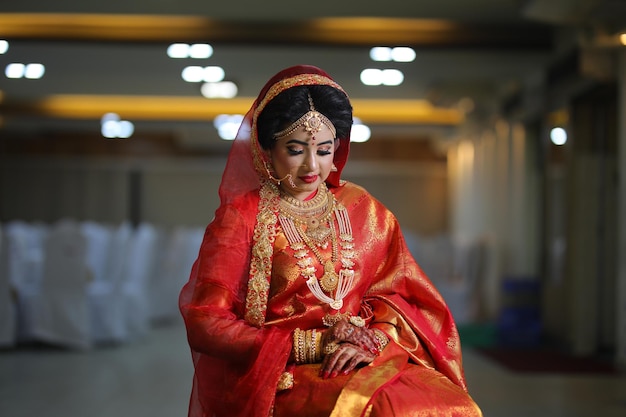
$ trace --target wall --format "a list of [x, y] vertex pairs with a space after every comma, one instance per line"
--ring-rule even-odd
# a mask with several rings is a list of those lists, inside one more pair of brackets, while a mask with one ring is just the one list
[[[12, 156], [1, 161], [0, 173], [0, 221], [16, 219], [51, 222], [63, 217], [112, 223], [118, 223], [124, 220], [145, 221], [165, 226], [182, 225], [192, 226], [207, 225], [219, 203], [217, 192], [225, 160], [219, 158], [185, 159], [154, 158], [148, 159], [82, 158], [55, 158]], [[447, 231], [447, 198], [445, 162], [418, 163], [414, 162], [356, 162], [348, 164], [344, 177], [365, 187], [395, 213], [403, 227], [420, 234], [439, 234]]]
[[618, 72], [619, 96], [619, 117], [618, 162], [619, 172], [618, 211], [621, 215], [619, 218], [619, 224], [617, 252], [618, 253], [616, 302], [617, 308], [617, 323], [616, 327], [617, 341], [617, 352], [616, 356], [618, 364], [621, 368], [626, 369], [626, 256], [623, 255], [626, 253], [626, 50], [622, 50], [619, 54]]
[[488, 263], [482, 289], [482, 298], [487, 305], [482, 306], [487, 317], [495, 319], [501, 306], [501, 284], [504, 277], [520, 279], [536, 278], [538, 273], [538, 254], [536, 243], [538, 236], [538, 213], [539, 191], [533, 149], [535, 142], [520, 125], [509, 125], [504, 119], [483, 130], [463, 135], [455, 145], [450, 148], [448, 153], [451, 208], [451, 234], [458, 240], [485, 239], [488, 243]]

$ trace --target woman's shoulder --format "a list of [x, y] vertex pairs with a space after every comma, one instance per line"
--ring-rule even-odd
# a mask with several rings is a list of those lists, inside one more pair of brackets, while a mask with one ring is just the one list
[[365, 204], [372, 204], [382, 209], [386, 209], [384, 205], [367, 191], [367, 189], [360, 185], [347, 181], [342, 181], [341, 185], [332, 190], [337, 200], [347, 207]]

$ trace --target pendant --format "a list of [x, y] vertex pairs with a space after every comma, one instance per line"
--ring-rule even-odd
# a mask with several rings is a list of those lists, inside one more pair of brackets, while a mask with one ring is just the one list
[[326, 223], [321, 223], [316, 219], [310, 219], [307, 225], [307, 229], [305, 233], [316, 245], [322, 247], [322, 246], [326, 247], [328, 243], [329, 238], [331, 234], [331, 230]]
[[339, 279], [339, 275], [335, 271], [334, 265], [330, 259], [324, 266], [324, 274], [320, 280], [320, 284], [321, 288], [327, 292], [334, 291], [337, 287]]

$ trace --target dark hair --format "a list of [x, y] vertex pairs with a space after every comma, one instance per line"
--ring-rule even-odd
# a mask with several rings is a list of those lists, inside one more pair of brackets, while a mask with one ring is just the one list
[[294, 122], [309, 110], [308, 93], [311, 97], [316, 110], [326, 116], [334, 124], [337, 134], [337, 138], [343, 138], [348, 136], [352, 125], [352, 106], [347, 96], [341, 91], [327, 85], [309, 85], [290, 88], [280, 93], [270, 102], [265, 107], [257, 119], [258, 140], [262, 148], [267, 150], [273, 148], [275, 144], [274, 134], [285, 128]]

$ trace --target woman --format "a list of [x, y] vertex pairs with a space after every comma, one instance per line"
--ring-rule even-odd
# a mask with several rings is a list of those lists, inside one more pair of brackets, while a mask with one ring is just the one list
[[395, 217], [361, 187], [339, 179], [349, 152], [352, 109], [345, 91], [323, 71], [310, 65], [287, 68], [268, 81], [246, 116], [231, 151], [219, 191], [221, 204], [207, 230], [190, 278], [180, 294], [180, 306], [186, 325], [195, 368], [189, 416], [274, 416], [478, 416], [482, 414], [467, 392], [462, 369], [458, 333], [445, 303], [408, 252]]

